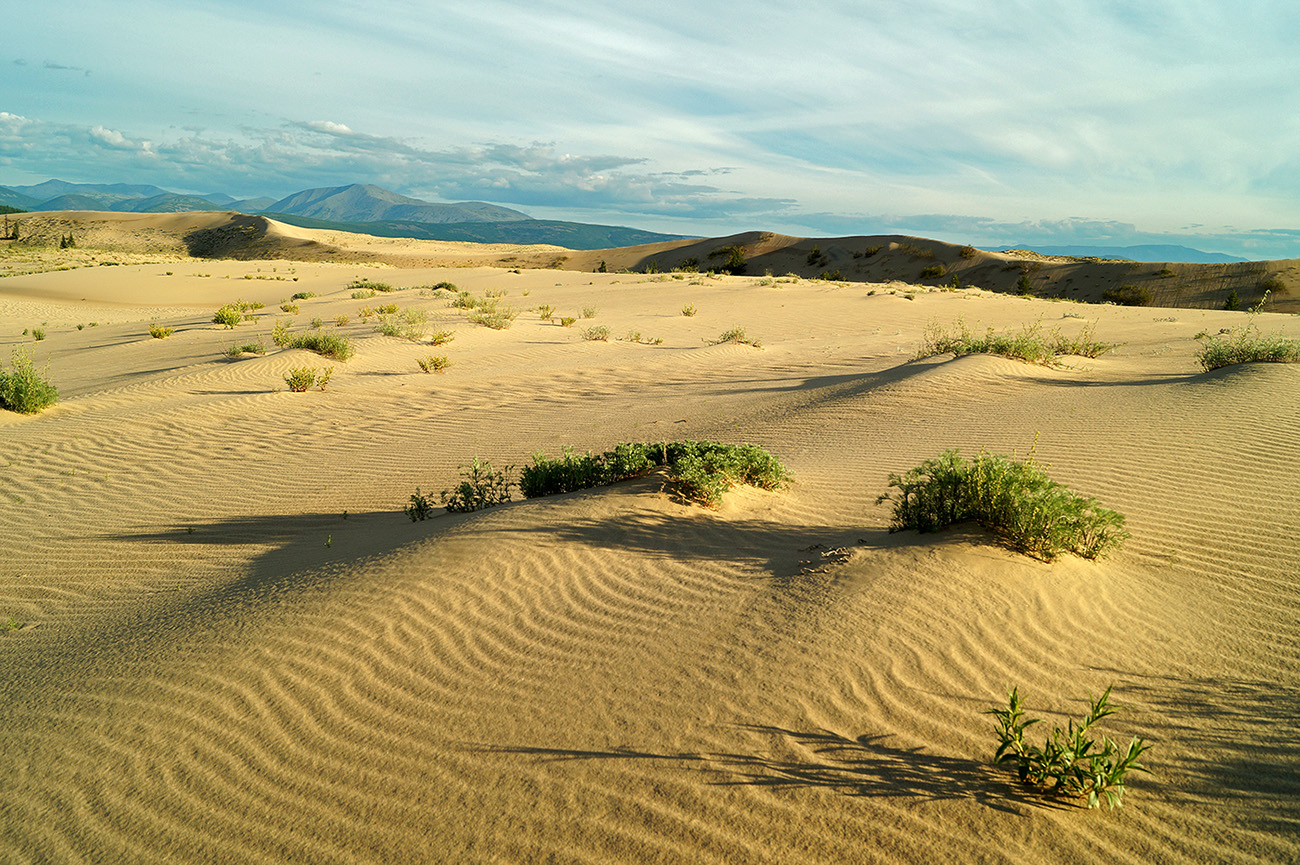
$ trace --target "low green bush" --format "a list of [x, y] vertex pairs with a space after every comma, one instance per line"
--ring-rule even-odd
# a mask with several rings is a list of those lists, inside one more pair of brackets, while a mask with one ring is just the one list
[[20, 346], [13, 349], [9, 369], [0, 368], [0, 408], [19, 413], [34, 414], [58, 402], [59, 397], [56, 386], [51, 383], [43, 372], [36, 369], [32, 350]]
[[658, 466], [666, 467], [670, 483], [684, 499], [717, 508], [724, 493], [733, 486], [743, 484], [769, 490], [778, 488], [789, 482], [791, 475], [773, 455], [756, 445], [734, 445], [708, 441], [685, 440], [676, 442], [619, 443], [613, 450], [598, 454], [575, 454], [567, 447], [560, 458], [548, 459], [540, 452], [533, 454], [532, 463], [521, 470], [520, 486], [525, 497], [537, 497], [606, 485], [640, 475]]
[[609, 327], [602, 325], [588, 327], [582, 334], [582, 338], [587, 341], [608, 341], [610, 334]]
[[1115, 712], [1109, 701], [1112, 688], [1108, 687], [1101, 697], [1090, 701], [1089, 711], [1079, 722], [1069, 721], [1065, 730], [1055, 726], [1041, 748], [1024, 743], [1024, 735], [1027, 728], [1042, 721], [1036, 718], [1025, 718], [1023, 702], [1016, 687], [1008, 693], [1008, 708], [987, 710], [998, 720], [996, 731], [999, 742], [993, 761], [999, 765], [1015, 765], [1020, 783], [1044, 793], [1061, 796], [1086, 796], [1089, 808], [1098, 808], [1104, 799], [1111, 810], [1122, 805], [1126, 776], [1129, 771], [1152, 773], [1138, 761], [1151, 746], [1139, 737], [1134, 737], [1126, 748], [1122, 749], [1108, 736], [1101, 736], [1101, 749], [1097, 750], [1091, 729], [1097, 722]]
[[890, 532], [911, 529], [929, 533], [965, 521], [975, 520], [1007, 547], [1048, 562], [1066, 552], [1093, 560], [1117, 548], [1128, 536], [1121, 513], [1101, 507], [1094, 498], [1084, 497], [1051, 480], [1031, 456], [1026, 462], [999, 455], [981, 454], [968, 462], [955, 450], [949, 450], [900, 475], [890, 474], [888, 485], [898, 491], [881, 494], [876, 503], [892, 502], [894, 508]]
[[514, 466], [495, 471], [489, 461], [480, 461], [476, 455], [469, 466], [460, 466], [461, 481], [453, 489], [442, 491], [442, 504], [449, 512], [471, 512], [509, 502], [511, 498], [510, 489], [512, 482], [510, 476]]
[[316, 353], [328, 358], [345, 362], [354, 355], [355, 349], [348, 338], [333, 332], [308, 332], [293, 337], [290, 341], [288, 347], [305, 349]]
[[265, 347], [260, 341], [257, 343], [233, 344], [225, 350], [225, 355], [232, 359], [240, 357], [245, 354], [249, 354], [264, 355], [266, 351]]
[[316, 367], [294, 367], [283, 377], [291, 392], [304, 392], [314, 386], [318, 387], [321, 391], [325, 391], [332, 377], [333, 367], [326, 367], [318, 373]]
[[316, 297], [317, 293], [313, 291], [300, 291], [292, 295], [290, 299], [291, 301], [308, 299]]
[[451, 365], [447, 355], [430, 355], [416, 360], [417, 365], [423, 372], [428, 373], [442, 371]]
[[920, 273], [920, 278], [925, 279], [940, 278], [944, 276], [946, 272], [945, 266], [941, 264], [935, 264], [923, 268]]
[[1201, 333], [1197, 338], [1202, 344], [1196, 356], [1205, 371], [1209, 371], [1234, 364], [1257, 362], [1300, 363], [1300, 340], [1284, 338], [1280, 333], [1269, 336], [1262, 335], [1253, 323], [1241, 328], [1228, 329], [1212, 336]]
[[418, 486], [415, 493], [411, 495], [408, 505], [404, 508], [404, 512], [413, 522], [426, 520], [432, 516], [434, 508], [432, 498], [421, 493]]
[[689, 304], [684, 305], [680, 312], [683, 317], [692, 317], [696, 315], [697, 309], [694, 304], [687, 303]]
[[149, 332], [152, 337], [158, 339], [164, 339], [170, 336], [174, 333], [174, 329], [170, 327], [164, 326], [155, 321], [150, 323], [149, 328]]
[[959, 319], [953, 331], [933, 322], [924, 331], [923, 342], [914, 359], [922, 359], [948, 353], [958, 356], [985, 353], [1047, 365], [1057, 365], [1059, 356], [1070, 355], [1094, 358], [1114, 349], [1118, 345], [1098, 341], [1094, 339], [1095, 324], [1086, 325], [1077, 337], [1071, 338], [1064, 336], [1057, 327], [1045, 332], [1040, 321], [1024, 327], [1018, 332], [995, 333], [991, 328], [982, 334], [973, 333], [963, 319]]
[[435, 346], [442, 345], [451, 341], [454, 339], [454, 331], [444, 330], [433, 333], [430, 337], [430, 344]]
[[219, 308], [214, 315], [212, 321], [215, 323], [224, 325], [227, 329], [234, 329], [243, 319], [244, 311], [235, 304], [226, 304]]

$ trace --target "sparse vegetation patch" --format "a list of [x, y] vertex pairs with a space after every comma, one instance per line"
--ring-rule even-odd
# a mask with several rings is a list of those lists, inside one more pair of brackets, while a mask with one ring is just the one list
[[1262, 335], [1253, 323], [1243, 327], [1224, 330], [1213, 336], [1202, 333], [1196, 337], [1202, 344], [1196, 355], [1205, 372], [1236, 364], [1256, 362], [1295, 363], [1300, 362], [1300, 340], [1287, 339], [1279, 333], [1269, 336]]
[[1070, 355], [1095, 358], [1115, 348], [1116, 344], [1100, 342], [1094, 338], [1095, 324], [1086, 325], [1077, 337], [1072, 338], [1064, 336], [1057, 327], [1045, 332], [1040, 321], [1024, 327], [1018, 332], [995, 333], [991, 328], [981, 334], [973, 332], [963, 319], [959, 319], [953, 331], [933, 322], [926, 327], [922, 345], [914, 359], [921, 359], [948, 353], [958, 356], [985, 353], [1047, 365], [1057, 365], [1059, 356]]

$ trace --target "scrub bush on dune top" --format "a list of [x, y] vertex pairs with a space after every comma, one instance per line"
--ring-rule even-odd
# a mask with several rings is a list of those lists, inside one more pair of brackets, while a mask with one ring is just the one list
[[894, 510], [890, 531], [910, 529], [928, 532], [973, 519], [1008, 547], [1048, 562], [1066, 552], [1094, 560], [1119, 546], [1128, 536], [1122, 515], [1099, 505], [1095, 499], [1081, 496], [1051, 480], [1033, 458], [1023, 462], [1000, 455], [983, 454], [967, 462], [956, 450], [949, 450], [900, 475], [890, 474], [889, 485], [897, 491], [883, 493], [876, 502], [893, 502]]
[[718, 506], [724, 493], [733, 486], [743, 484], [770, 490], [784, 486], [792, 477], [776, 457], [756, 445], [733, 445], [716, 442], [687, 440], [675, 442], [620, 443], [613, 450], [598, 454], [575, 454], [567, 448], [560, 458], [550, 459], [539, 452], [532, 456], [533, 463], [521, 471], [520, 487], [526, 497], [537, 497], [606, 485], [637, 476], [659, 466], [666, 466], [671, 484], [685, 499], [712, 507]]

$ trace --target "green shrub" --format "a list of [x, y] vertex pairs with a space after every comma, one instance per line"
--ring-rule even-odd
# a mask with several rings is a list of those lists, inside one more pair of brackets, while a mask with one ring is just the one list
[[1016, 291], [1019, 296], [1026, 297], [1033, 295], [1034, 287], [1032, 282], [1027, 274], [1022, 274], [1019, 278], [1016, 285]]
[[597, 314], [597, 308], [590, 306], [584, 306], [582, 310], [582, 318], [587, 319], [594, 318]]
[[964, 460], [956, 450], [949, 450], [902, 475], [890, 474], [889, 485], [898, 491], [882, 494], [876, 502], [892, 502], [894, 508], [890, 532], [908, 529], [928, 532], [973, 519], [1009, 548], [1049, 562], [1066, 551], [1091, 560], [1104, 555], [1127, 539], [1123, 515], [1100, 506], [1095, 499], [1082, 497], [1050, 479], [1031, 457], [1023, 463], [1001, 455], [980, 454], [973, 461]]
[[588, 327], [582, 334], [582, 338], [587, 341], [608, 341], [610, 334], [609, 327], [602, 325]]
[[1086, 796], [1090, 808], [1098, 808], [1104, 799], [1111, 810], [1122, 805], [1126, 776], [1129, 771], [1151, 773], [1137, 761], [1152, 746], [1136, 736], [1124, 750], [1107, 736], [1101, 736], [1101, 749], [1097, 751], [1090, 730], [1097, 722], [1115, 712], [1109, 701], [1112, 688], [1108, 687], [1101, 697], [1090, 701], [1089, 711], [1079, 722], [1069, 721], [1066, 730], [1055, 726], [1041, 748], [1025, 744], [1024, 731], [1042, 719], [1025, 718], [1023, 703], [1016, 687], [1008, 693], [1008, 708], [987, 710], [998, 720], [996, 731], [999, 742], [994, 759], [997, 765], [1010, 764], [1015, 765], [1020, 783], [1044, 793], [1061, 796]]
[[302, 291], [295, 293], [291, 296], [290, 300], [303, 300], [313, 298], [317, 296], [317, 293], [313, 291]]
[[367, 299], [375, 297], [377, 292], [372, 289], [367, 289], [354, 291], [351, 295], [352, 299]]
[[1236, 311], [1240, 309], [1240, 299], [1237, 290], [1233, 289], [1228, 296], [1223, 306], [1223, 309], [1229, 311]]
[[445, 370], [450, 365], [450, 361], [446, 355], [431, 355], [417, 359], [416, 363], [423, 372], [428, 373]]
[[471, 512], [511, 501], [510, 487], [511, 483], [510, 474], [514, 467], [510, 466], [502, 470], [494, 470], [489, 461], [480, 461], [476, 455], [469, 466], [460, 466], [461, 482], [451, 490], [442, 492], [442, 504], [449, 512]]
[[1201, 334], [1197, 337], [1202, 343], [1196, 356], [1205, 371], [1209, 371], [1234, 364], [1258, 362], [1300, 363], [1300, 340], [1288, 339], [1278, 333], [1271, 336], [1262, 336], [1254, 324], [1245, 327], [1230, 329], [1213, 336]]
[[33, 351], [20, 347], [15, 347], [12, 352], [9, 370], [0, 366], [0, 408], [19, 413], [34, 414], [58, 402], [58, 390], [48, 379], [45, 373], [35, 368]]
[[1095, 324], [1086, 325], [1078, 336], [1073, 338], [1066, 337], [1056, 328], [1044, 333], [1041, 321], [1024, 327], [1017, 333], [995, 333], [991, 328], [981, 335], [973, 333], [963, 319], [959, 319], [953, 332], [932, 321], [925, 329], [922, 345], [913, 359], [921, 359], [949, 353], [959, 356], [984, 353], [1048, 365], [1057, 365], [1059, 356], [1068, 355], [1095, 358], [1115, 348], [1116, 344], [1100, 342], [1094, 339]]
[[378, 307], [376, 311], [378, 315], [384, 316], [397, 314], [399, 309], [396, 304], [383, 304]]
[[434, 508], [432, 498], [421, 493], [418, 486], [415, 493], [411, 495], [409, 504], [404, 508], [404, 512], [413, 522], [426, 520], [432, 516]]
[[347, 325], [351, 318], [346, 314], [340, 314], [335, 317], [334, 322], [336, 327], [342, 327]]
[[149, 332], [152, 337], [158, 339], [165, 339], [174, 333], [174, 329], [170, 327], [162, 326], [155, 321], [150, 323], [149, 328]]
[[560, 322], [561, 326], [566, 327], [571, 327], [575, 323], [577, 319], [571, 316], [560, 317]]
[[550, 321], [556, 311], [554, 306], [548, 305], [542, 305], [537, 308], [540, 320], [545, 321]]
[[681, 310], [681, 315], [687, 317], [694, 317], [697, 313], [697, 309], [694, 304], [687, 303]]
[[959, 253], [960, 257], [965, 260], [975, 259], [977, 251], [973, 246], [965, 245], [960, 248]]
[[598, 454], [577, 455], [567, 447], [561, 457], [549, 460], [540, 452], [533, 454], [532, 463], [521, 471], [520, 486], [525, 497], [537, 497], [606, 485], [640, 475], [657, 466], [664, 466], [676, 491], [685, 498], [715, 508], [725, 491], [740, 483], [771, 490], [784, 485], [792, 477], [774, 456], [755, 445], [732, 445], [715, 442], [687, 441], [675, 442], [619, 443], [613, 450]]
[[296, 314], [300, 311], [300, 307], [298, 304], [290, 303], [282, 303], [279, 308], [285, 313]]
[[1103, 300], [1120, 305], [1129, 306], [1144, 306], [1150, 303], [1152, 296], [1148, 288], [1135, 286], [1130, 284], [1124, 284], [1115, 289], [1107, 289], [1102, 293]]
[[225, 355], [230, 358], [234, 359], [246, 354], [264, 355], [266, 350], [260, 339], [258, 343], [249, 343], [241, 345], [237, 344], [233, 344], [225, 350]]
[[451, 341], [454, 339], [454, 331], [445, 330], [438, 331], [431, 335], [430, 339], [430, 343], [435, 346], [442, 345]]
[[33, 328], [31, 331], [31, 335], [35, 341], [43, 341], [46, 337], [46, 333], [44, 329], [38, 328]]
[[243, 319], [243, 311], [237, 304], [226, 304], [219, 308], [214, 315], [212, 321], [216, 323], [224, 325], [227, 329], [234, 329]]
[[935, 264], [923, 268], [920, 273], [920, 278], [925, 279], [940, 278], [944, 276], [946, 272], [944, 265], [940, 264]]
[[401, 312], [397, 321], [381, 321], [376, 330], [385, 335], [416, 341], [423, 339], [427, 332], [427, 311], [419, 309], [409, 309]]
[[283, 377], [291, 392], [303, 392], [316, 385], [321, 391], [325, 390], [332, 377], [333, 367], [326, 367], [318, 373], [316, 367], [293, 367], [288, 374]]
[[745, 330], [739, 327], [735, 327], [722, 333], [717, 339], [709, 343], [715, 345], [727, 343], [750, 345], [756, 348], [761, 348], [761, 344], [757, 340], [747, 337]]

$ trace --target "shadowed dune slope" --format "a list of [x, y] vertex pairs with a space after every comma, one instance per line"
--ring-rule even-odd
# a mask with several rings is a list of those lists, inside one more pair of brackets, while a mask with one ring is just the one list
[[[892, 293], [888, 286], [469, 268], [380, 270], [349, 263], [208, 261], [85, 269], [0, 279], [1, 350], [22, 343], [21, 327], [47, 321], [36, 355], [65, 399], [32, 418], [0, 412], [0, 637], [0, 861], [267, 862], [1289, 862], [1299, 858], [1300, 478], [1300, 365], [1250, 365], [1200, 373], [1193, 335], [1247, 322], [1245, 313], [1076, 306], [975, 291]], [[1054, 478], [1126, 514], [1132, 538], [1109, 560], [1042, 563], [993, 546], [973, 525], [926, 536], [887, 532], [886, 479], [947, 448], [1027, 453], [1035, 450]], [[413, 490], [441, 491], [474, 454], [504, 466], [545, 452], [667, 437], [757, 442], [781, 457], [797, 479], [787, 491], [733, 490], [716, 512], [673, 500], [656, 474], [613, 486], [412, 524], [399, 511]], [[1146, 736], [1154, 775], [1134, 777], [1121, 810], [1110, 813], [1028, 794], [992, 763], [991, 709], [1017, 683], [1038, 715], [1062, 725], [1108, 684], [1124, 710], [1104, 724], [1113, 737]], [[1037, 321], [1076, 333], [1082, 308], [1117, 352], [1051, 369], [985, 356], [909, 361], [930, 321], [1012, 328]], [[521, 310], [509, 330], [478, 328], [426, 287], [447, 280]], [[377, 334], [359, 307], [391, 302], [456, 335], [442, 347]], [[270, 341], [277, 318], [302, 334], [313, 320], [354, 340], [357, 354], [344, 364]], [[297, 365], [336, 367], [327, 392], [287, 393], [282, 376]], [[267, 305], [233, 331], [211, 323], [212, 309], [237, 295]], [[351, 280], [380, 274], [399, 290], [353, 300]], [[1296, 318], [1264, 314], [1251, 322], [1300, 338]], [[229, 360], [224, 347], [261, 338], [268, 353]], [[709, 344], [737, 325], [763, 345]], [[448, 354], [446, 373], [420, 374], [415, 358]], [[540, 319], [539, 304], [579, 319], [572, 328]], [[297, 291], [313, 292], [291, 316], [275, 307]], [[151, 319], [176, 328], [166, 340], [147, 335]], [[594, 324], [610, 328], [610, 342], [580, 338]]]

